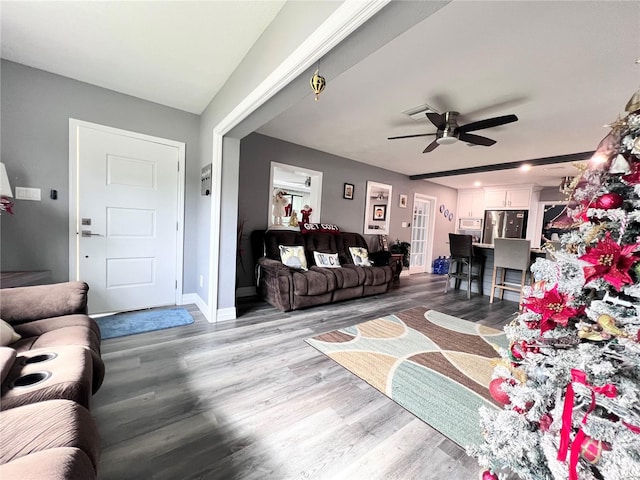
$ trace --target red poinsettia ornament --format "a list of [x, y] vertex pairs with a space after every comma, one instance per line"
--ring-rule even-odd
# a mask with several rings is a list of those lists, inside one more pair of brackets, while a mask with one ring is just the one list
[[634, 251], [638, 248], [637, 244], [626, 245], [622, 247], [610, 238], [610, 232], [607, 232], [604, 238], [600, 240], [596, 246], [591, 248], [587, 248], [587, 253], [579, 258], [591, 264], [591, 265], [583, 267], [586, 283], [595, 279], [602, 278], [613, 286], [618, 292], [623, 285], [634, 283], [628, 272], [632, 266], [640, 260], [639, 258], [634, 255]]
[[573, 299], [569, 296], [559, 291], [557, 283], [551, 290], [545, 291], [543, 297], [529, 297], [524, 302], [525, 308], [532, 312], [540, 314], [542, 317], [539, 322], [539, 327], [542, 333], [555, 328], [558, 325], [567, 326], [569, 319], [582, 313], [583, 308], [574, 308], [567, 305]]

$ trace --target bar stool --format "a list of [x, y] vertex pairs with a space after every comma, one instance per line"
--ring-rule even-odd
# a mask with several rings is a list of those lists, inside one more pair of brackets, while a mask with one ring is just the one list
[[475, 279], [478, 283], [478, 293], [483, 296], [483, 279], [485, 256], [474, 253], [472, 235], [462, 235], [449, 233], [449, 240], [450, 251], [449, 268], [447, 280], [444, 292], [447, 293], [449, 288], [451, 278], [455, 278], [455, 289], [458, 289], [462, 280], [467, 280], [467, 298], [470, 299], [471, 295], [471, 281]]
[[[527, 274], [531, 261], [530, 240], [521, 239], [497, 238], [494, 241], [494, 263], [492, 277], [492, 284], [490, 298], [490, 303], [493, 303], [494, 297], [495, 289], [499, 289], [500, 299], [503, 299], [504, 290], [519, 292], [519, 306], [522, 302], [522, 290], [525, 284]], [[520, 283], [505, 281], [507, 270], [517, 270], [522, 271]], [[498, 267], [501, 269], [500, 279], [497, 284], [496, 280]]]

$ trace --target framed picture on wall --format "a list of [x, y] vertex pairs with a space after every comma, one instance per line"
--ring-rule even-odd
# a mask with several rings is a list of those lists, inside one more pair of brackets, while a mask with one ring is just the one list
[[353, 200], [354, 190], [354, 184], [344, 183], [343, 198], [346, 199]]
[[400, 194], [399, 199], [399, 207], [402, 208], [406, 208], [407, 206], [408, 198], [406, 194]]
[[376, 221], [385, 221], [386, 217], [386, 215], [387, 205], [374, 205], [373, 212], [373, 220]]

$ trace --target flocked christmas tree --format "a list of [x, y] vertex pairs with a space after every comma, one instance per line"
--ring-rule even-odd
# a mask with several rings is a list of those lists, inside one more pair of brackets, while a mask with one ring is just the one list
[[582, 167], [569, 188], [570, 204], [567, 212], [575, 220], [576, 230], [561, 237], [562, 247], [548, 259], [538, 259], [532, 266], [533, 284], [525, 294], [523, 310], [505, 330], [512, 346], [500, 352], [502, 359], [494, 371], [490, 392], [505, 408], [501, 410], [482, 409], [480, 417], [486, 443], [468, 449], [484, 469], [483, 480], [517, 476], [522, 479], [640, 480], [640, 91], [626, 104], [627, 115], [613, 123], [611, 132], [599, 145], [593, 160], [602, 159], [598, 166]]

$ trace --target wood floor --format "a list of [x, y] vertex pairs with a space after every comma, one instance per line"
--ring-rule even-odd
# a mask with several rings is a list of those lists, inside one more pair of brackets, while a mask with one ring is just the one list
[[192, 325], [103, 341], [103, 356], [107, 370], [104, 385], [93, 398], [92, 411], [100, 429], [102, 450], [99, 475], [102, 480], [270, 479], [457, 480], [478, 479], [478, 465], [461, 448], [304, 342], [307, 337], [420, 305], [472, 321], [500, 327], [512, 319], [518, 304], [506, 301], [490, 305], [488, 297], [473, 296], [468, 301], [463, 290], [443, 293], [444, 279], [440, 276], [424, 274], [401, 278], [401, 282], [386, 294], [284, 314], [267, 304], [253, 300], [240, 303], [238, 320], [210, 325], [193, 305], [188, 307], [196, 322]]

